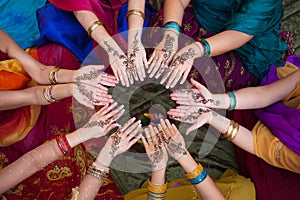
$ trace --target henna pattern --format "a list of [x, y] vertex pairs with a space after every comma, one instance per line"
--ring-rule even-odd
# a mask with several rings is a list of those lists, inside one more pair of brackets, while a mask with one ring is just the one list
[[152, 164], [154, 168], [157, 167], [157, 166], [162, 160], [164, 156], [164, 153], [162, 149], [160, 148], [159, 148], [153, 152], [150, 156], [152, 158], [151, 161], [152, 159]]
[[79, 93], [80, 93], [84, 96], [90, 101], [92, 102], [93, 100], [93, 92], [87, 89], [85, 85], [83, 84], [76, 83], [78, 84], [76, 84], [78, 87]]
[[76, 77], [75, 80], [79, 82], [81, 81], [88, 80], [92, 80], [96, 78], [100, 75], [104, 74], [103, 72], [99, 71], [91, 71], [88, 73], [81, 74], [81, 75]]
[[126, 67], [126, 71], [128, 75], [129, 75], [131, 79], [133, 77], [131, 76], [136, 76], [137, 73], [135, 64], [136, 54], [139, 50], [140, 50], [138, 45], [139, 45], [138, 35], [138, 31], [137, 31], [134, 37], [133, 46], [133, 52], [129, 55]]
[[101, 120], [96, 121], [89, 122], [83, 127], [86, 128], [91, 128], [97, 126], [102, 128], [106, 125], [110, 123], [110, 120], [103, 120], [105, 121]]
[[111, 137], [112, 141], [111, 147], [111, 151], [109, 153], [113, 158], [114, 156], [116, 151], [120, 148], [119, 145], [121, 141], [121, 139], [122, 139], [120, 135], [121, 133], [121, 132], [119, 129], [118, 131], [114, 133]]
[[175, 91], [178, 92], [182, 92], [187, 94], [191, 94], [192, 97], [194, 102], [197, 103], [199, 103], [206, 104], [210, 102], [212, 104], [216, 106], [220, 105], [220, 101], [218, 100], [216, 101], [212, 99], [206, 99], [201, 92], [195, 92], [194, 90], [186, 89], [182, 89]]
[[174, 156], [174, 154], [187, 155], [186, 149], [184, 148], [182, 143], [181, 142], [177, 143], [176, 140], [172, 139], [171, 139], [168, 145], [168, 149]]
[[180, 64], [182, 65], [189, 59], [194, 57], [195, 56], [196, 56], [195, 50], [191, 48], [189, 48], [187, 52], [184, 52], [180, 55], [175, 58], [172, 63], [171, 67], [173, 67]]
[[173, 116], [173, 118], [181, 120], [185, 122], [189, 122], [193, 123], [198, 117], [199, 116], [203, 114], [203, 113], [207, 113], [211, 111], [210, 109], [205, 109], [199, 108], [198, 110], [191, 113], [189, 115], [180, 117], [181, 116]]
[[164, 46], [162, 50], [164, 52], [163, 54], [164, 60], [168, 60], [171, 55], [172, 54], [175, 41], [175, 38], [169, 34], [166, 35], [166, 40], [164, 44]]

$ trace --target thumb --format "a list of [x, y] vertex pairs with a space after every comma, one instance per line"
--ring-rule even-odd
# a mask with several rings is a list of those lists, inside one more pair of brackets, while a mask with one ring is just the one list
[[194, 130], [198, 129], [199, 128], [205, 124], [205, 121], [202, 119], [199, 120], [199, 116], [197, 120], [197, 121], [188, 128], [187, 127], [186, 133], [187, 135]]
[[191, 77], [191, 81], [192, 85], [193, 85], [200, 90], [204, 87], [204, 86], [192, 78]]

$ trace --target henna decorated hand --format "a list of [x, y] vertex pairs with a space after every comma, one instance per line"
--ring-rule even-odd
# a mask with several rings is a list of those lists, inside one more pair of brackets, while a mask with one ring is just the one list
[[105, 88], [106, 89], [100, 88], [96, 88], [90, 85], [78, 82], [73, 84], [72, 92], [72, 96], [80, 103], [92, 109], [94, 108], [94, 105], [107, 105], [113, 102], [115, 100], [113, 100], [111, 95], [107, 93], [109, 89]]
[[175, 54], [178, 48], [178, 37], [179, 36], [174, 33], [169, 31], [165, 31], [163, 39], [158, 45], [155, 49], [147, 63], [151, 64], [147, 71], [150, 75], [149, 76], [151, 79], [155, 74], [155, 78], [159, 78], [162, 74], [169, 74], [170, 70], [168, 66], [170, 62]]
[[177, 160], [182, 156], [187, 155], [187, 151], [185, 146], [185, 142], [184, 139], [178, 130], [175, 125], [170, 123], [169, 120], [165, 120], [161, 119], [160, 122], [159, 126], [159, 130], [162, 134], [162, 137], [165, 144], [168, 154], [176, 160]]
[[118, 155], [126, 151], [134, 144], [140, 139], [139, 132], [141, 128], [141, 122], [139, 121], [134, 122], [136, 118], [133, 118], [129, 120], [121, 127], [114, 133], [111, 135], [102, 149], [96, 159], [97, 160], [102, 163], [106, 166], [108, 167], [113, 159]]
[[156, 127], [154, 129], [153, 126], [149, 125], [149, 127], [145, 129], [146, 138], [142, 137], [143, 144], [144, 144], [146, 151], [148, 157], [151, 162], [153, 172], [154, 171], [156, 171], [166, 167], [167, 166], [168, 156], [167, 151], [163, 143], [162, 136], [159, 132]]
[[149, 68], [148, 67], [145, 48], [141, 42], [141, 38], [142, 30], [130, 30], [128, 33], [128, 54], [127, 52], [128, 58], [128, 64], [132, 65], [132, 67], [136, 68], [137, 73], [133, 73], [133, 76], [136, 82], [137, 81], [139, 80], [143, 82], [146, 76], [145, 69]]
[[113, 39], [112, 37], [101, 42], [101, 46], [107, 51], [109, 57], [109, 61], [114, 74], [116, 76], [117, 80], [120, 80], [122, 85], [127, 87], [131, 84], [133, 84], [133, 80], [134, 74], [136, 74], [137, 73], [135, 68], [131, 65], [129, 65], [129, 61], [127, 56], [126, 56], [122, 50]]
[[123, 115], [124, 111], [123, 105], [116, 107], [118, 103], [113, 103], [113, 104], [109, 106], [105, 106], [102, 108], [92, 116], [87, 124], [86, 124], [78, 130], [79, 137], [80, 137], [82, 141], [85, 141], [92, 138], [97, 138], [101, 137], [105, 135], [112, 129], [119, 125], [115, 122]]
[[177, 52], [172, 61], [169, 67], [169, 73], [165, 73], [162, 78], [161, 83], [162, 84], [166, 82], [167, 80], [166, 88], [173, 88], [177, 83], [180, 79], [182, 77], [180, 84], [183, 84], [187, 78], [190, 71], [193, 65], [194, 61], [195, 58], [200, 57], [202, 56], [202, 52], [199, 53], [199, 48], [197, 44], [193, 43], [183, 48], [179, 51]]
[[175, 101], [176, 101], [176, 103], [181, 105], [198, 106], [203, 106], [211, 108], [217, 108], [220, 104], [220, 100], [214, 100], [215, 98], [213, 100], [213, 96], [209, 90], [201, 84], [196, 81], [193, 79], [191, 79], [192, 84], [197, 88], [195, 89], [180, 89], [171, 94], [171, 99]]
[[207, 123], [211, 124], [212, 118], [212, 117], [217, 114], [209, 108], [198, 106], [179, 106], [175, 108], [177, 109], [170, 109], [167, 113], [170, 117], [170, 118], [183, 122], [193, 124], [186, 130], [186, 134], [188, 134], [193, 130], [197, 129]]

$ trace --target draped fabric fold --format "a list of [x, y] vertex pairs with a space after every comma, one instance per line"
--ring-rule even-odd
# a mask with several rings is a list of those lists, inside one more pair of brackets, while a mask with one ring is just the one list
[[[279, 138], [281, 142], [292, 150], [300, 156], [300, 109], [300, 82], [298, 82], [291, 94], [281, 102], [276, 103], [264, 108], [256, 110], [256, 114], [259, 119], [271, 130], [272, 134]], [[278, 80], [283, 77], [278, 76], [277, 72], [282, 69], [286, 72], [293, 71], [299, 69], [300, 65], [300, 56], [292, 56], [287, 59], [288, 66], [276, 68], [274, 65], [272, 65], [266, 77], [261, 81], [261, 85], [266, 85]], [[282, 75], [286, 76], [287, 74], [281, 72], [281, 76]], [[285, 70], [286, 67], [292, 68], [289, 70]], [[296, 107], [289, 107], [286, 105], [292, 105]]]

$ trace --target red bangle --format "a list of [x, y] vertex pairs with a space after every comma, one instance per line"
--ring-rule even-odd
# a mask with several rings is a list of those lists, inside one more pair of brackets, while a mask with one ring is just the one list
[[60, 135], [56, 137], [56, 141], [58, 146], [60, 150], [63, 154], [63, 155], [67, 155], [68, 153], [68, 152], [72, 151], [72, 149], [68, 141], [67, 140], [65, 135]]

